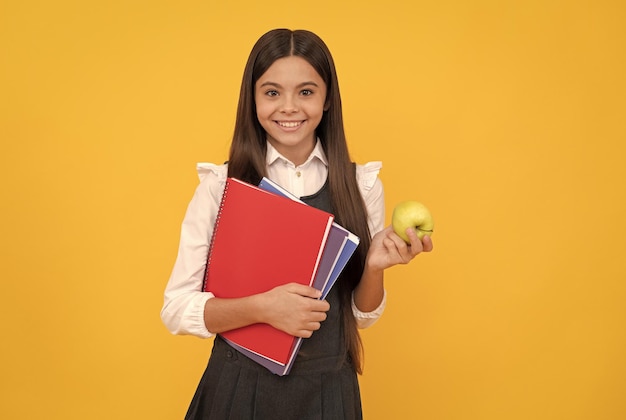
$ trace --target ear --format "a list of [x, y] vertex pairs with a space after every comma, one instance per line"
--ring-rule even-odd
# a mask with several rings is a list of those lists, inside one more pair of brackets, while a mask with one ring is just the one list
[[324, 108], [323, 107], [324, 112], [328, 111], [330, 107], [330, 101], [327, 100], [325, 103]]

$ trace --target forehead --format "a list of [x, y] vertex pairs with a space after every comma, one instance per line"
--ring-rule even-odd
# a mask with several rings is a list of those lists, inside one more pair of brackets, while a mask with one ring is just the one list
[[313, 67], [303, 58], [296, 56], [289, 56], [276, 60], [260, 78], [257, 82], [257, 86], [269, 82], [287, 86], [292, 85], [296, 85], [307, 82], [312, 82], [319, 85], [324, 83], [321, 77]]

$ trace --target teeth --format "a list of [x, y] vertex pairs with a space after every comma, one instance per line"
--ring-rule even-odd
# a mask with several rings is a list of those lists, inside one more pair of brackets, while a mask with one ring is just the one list
[[278, 122], [278, 124], [282, 127], [289, 128], [293, 128], [297, 127], [302, 123], [300, 122]]

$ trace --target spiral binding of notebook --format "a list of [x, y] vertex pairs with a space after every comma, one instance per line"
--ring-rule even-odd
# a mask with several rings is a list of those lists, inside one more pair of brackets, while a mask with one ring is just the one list
[[206, 293], [208, 275], [211, 259], [214, 242], [220, 219], [222, 214], [226, 196], [229, 186], [229, 180], [227, 179], [221, 199], [219, 207], [217, 213], [211, 238], [209, 245], [205, 270], [202, 287], [202, 291]]

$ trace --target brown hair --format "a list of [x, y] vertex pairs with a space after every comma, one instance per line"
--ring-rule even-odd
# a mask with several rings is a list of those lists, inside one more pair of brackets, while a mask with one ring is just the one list
[[228, 175], [255, 184], [266, 174], [266, 134], [256, 116], [254, 89], [257, 81], [277, 59], [292, 56], [302, 57], [313, 67], [324, 81], [327, 87], [326, 110], [316, 131], [328, 160], [328, 186], [336, 221], [361, 238], [360, 245], [337, 283], [341, 298], [345, 343], [357, 373], [362, 373], [362, 345], [351, 306], [352, 292], [360, 281], [370, 243], [370, 234], [367, 222], [367, 211], [356, 181], [355, 167], [350, 158], [344, 130], [341, 99], [335, 65], [328, 47], [318, 36], [311, 32], [303, 30], [275, 29], [264, 34], [255, 44], [248, 59], [243, 75], [234, 133], [229, 155]]

